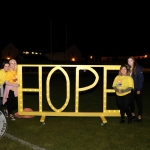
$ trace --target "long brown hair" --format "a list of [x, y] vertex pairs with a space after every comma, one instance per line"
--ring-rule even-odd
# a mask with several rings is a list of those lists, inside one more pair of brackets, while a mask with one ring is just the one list
[[132, 70], [134, 71], [132, 71], [135, 76], [136, 74], [136, 72], [138, 64], [133, 56], [129, 56], [131, 57], [128, 57], [127, 62], [128, 64], [128, 59], [132, 59], [133, 61], [133, 67]]

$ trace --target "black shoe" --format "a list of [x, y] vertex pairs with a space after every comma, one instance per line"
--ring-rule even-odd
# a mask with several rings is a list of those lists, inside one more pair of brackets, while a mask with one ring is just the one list
[[126, 121], [123, 119], [121, 119], [119, 123], [124, 123]]
[[137, 116], [132, 116], [132, 119], [135, 119], [136, 117]]
[[11, 117], [10, 115], [10, 120], [15, 121], [16, 120], [13, 115]]
[[142, 119], [140, 118], [141, 119], [137, 118], [133, 121], [136, 122], [142, 122]]

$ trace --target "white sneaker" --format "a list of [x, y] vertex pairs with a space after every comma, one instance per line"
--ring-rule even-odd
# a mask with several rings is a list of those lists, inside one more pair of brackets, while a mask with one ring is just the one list
[[11, 116], [10, 117], [10, 118], [12, 121], [16, 120], [13, 115]]

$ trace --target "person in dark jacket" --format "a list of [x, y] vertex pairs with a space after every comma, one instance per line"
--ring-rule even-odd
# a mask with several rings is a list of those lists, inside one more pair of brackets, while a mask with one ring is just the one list
[[[127, 60], [127, 62], [130, 67], [130, 74], [134, 81], [134, 90], [132, 92], [132, 97], [130, 107], [132, 113], [132, 117], [133, 117], [135, 122], [141, 122], [142, 120], [143, 105], [142, 100], [142, 92], [144, 80], [143, 69], [143, 67], [141, 66], [136, 62], [134, 57], [130, 56]], [[135, 117], [135, 99], [136, 101], [136, 102], [138, 110], [138, 115], [139, 116]]]

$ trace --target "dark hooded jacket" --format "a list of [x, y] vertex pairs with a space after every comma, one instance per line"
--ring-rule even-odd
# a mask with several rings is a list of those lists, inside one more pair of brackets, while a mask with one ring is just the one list
[[138, 65], [137, 68], [135, 76], [133, 72], [132, 75], [131, 75], [134, 81], [134, 90], [139, 91], [141, 91], [143, 87], [144, 78], [143, 71], [143, 67]]

